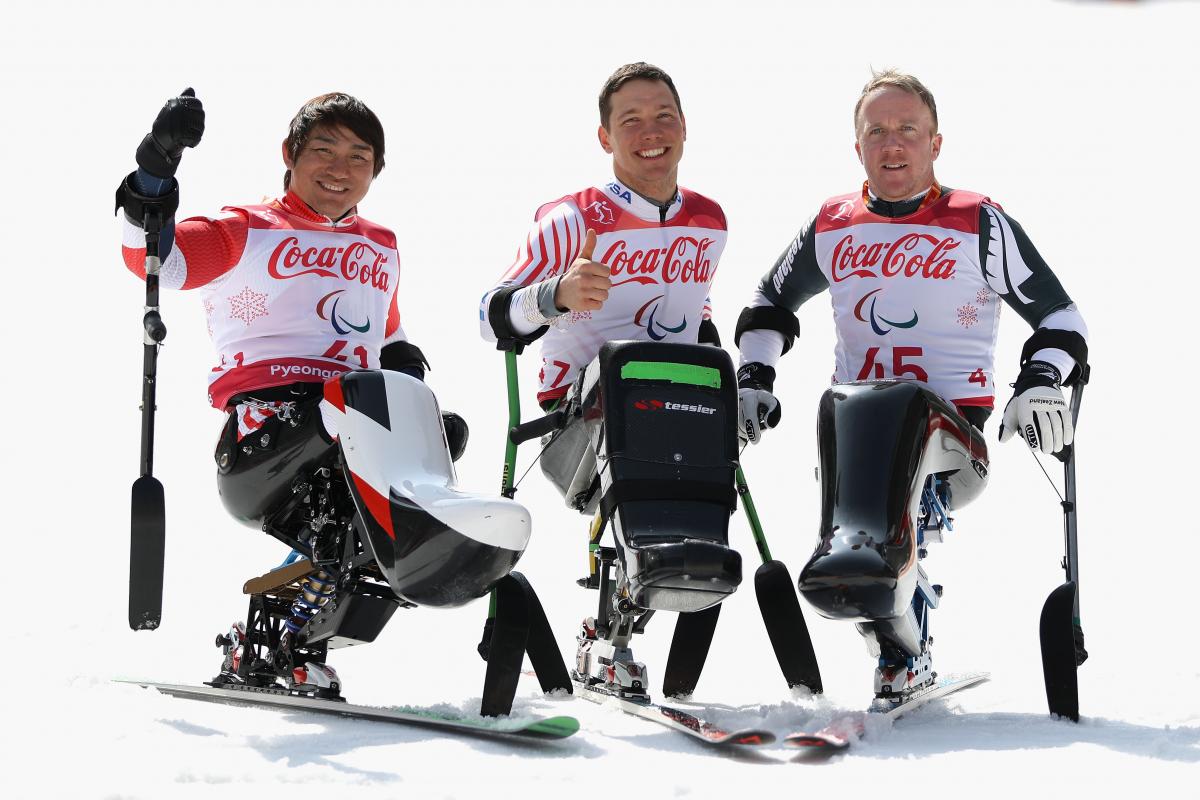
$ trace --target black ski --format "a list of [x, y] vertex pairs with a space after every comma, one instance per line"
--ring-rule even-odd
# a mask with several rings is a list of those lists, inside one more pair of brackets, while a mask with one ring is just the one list
[[209, 702], [238, 704], [282, 710], [305, 711], [330, 714], [356, 719], [433, 728], [447, 732], [490, 737], [553, 740], [569, 737], [579, 730], [579, 721], [572, 717], [560, 716], [541, 718], [481, 718], [461, 716], [412, 707], [383, 708], [355, 705], [340, 701], [289, 694], [287, 690], [244, 686], [221, 688], [123, 680], [118, 682], [144, 686], [172, 696]]
[[581, 696], [598, 704], [614, 706], [625, 713], [651, 721], [710, 745], [719, 746], [733, 745], [740, 746], [754, 746], [773, 744], [776, 738], [773, 733], [764, 729], [752, 728], [729, 730], [680, 709], [645, 701], [635, 701], [593, 688], [576, 681], [576, 690]]

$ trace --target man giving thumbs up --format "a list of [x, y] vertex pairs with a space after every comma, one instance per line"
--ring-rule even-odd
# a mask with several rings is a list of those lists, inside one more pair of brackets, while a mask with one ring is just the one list
[[484, 294], [480, 308], [481, 333], [487, 341], [508, 340], [527, 344], [542, 337], [542, 366], [537, 398], [542, 407], [550, 408], [566, 394], [578, 372], [594, 358], [603, 344], [616, 339], [719, 343], [707, 296], [727, 237], [724, 212], [716, 202], [677, 185], [677, 171], [686, 138], [686, 123], [672, 78], [656, 67], [640, 62], [620, 67], [606, 82], [599, 96], [599, 144], [612, 157], [614, 178], [541, 206], [517, 256], [498, 284]]

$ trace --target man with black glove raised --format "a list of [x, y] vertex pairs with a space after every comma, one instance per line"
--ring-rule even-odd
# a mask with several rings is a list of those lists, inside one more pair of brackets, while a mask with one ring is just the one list
[[868, 177], [860, 191], [830, 199], [800, 231], [760, 283], [738, 321], [735, 338], [741, 354], [739, 377], [742, 439], [757, 444], [764, 430], [780, 423], [781, 407], [773, 392], [776, 364], [800, 332], [796, 313], [802, 303], [825, 290], [830, 290], [837, 332], [835, 383], [882, 379], [915, 380], [927, 385], [981, 430], [994, 405], [993, 360], [1001, 300], [1035, 329], [1022, 354], [1020, 373], [999, 429], [1002, 442], [1018, 431], [1031, 448], [1054, 454], [1072, 442], [1072, 421], [1060, 387], [1076, 379], [1087, 360], [1087, 328], [1079, 312], [1019, 224], [986, 196], [939, 185], [932, 169], [942, 144], [933, 97], [917, 79], [891, 70], [874, 76], [864, 89], [854, 110], [856, 151]]
[[[421, 350], [406, 340], [400, 321], [398, 297], [399, 261], [394, 233], [358, 215], [358, 205], [384, 167], [384, 130], [377, 116], [360, 100], [343, 93], [322, 94], [305, 103], [290, 123], [282, 148], [284, 196], [266, 203], [226, 206], [220, 215], [173, 221], [178, 202], [176, 173], [185, 149], [199, 145], [205, 128], [205, 110], [191, 88], [165, 103], [136, 152], [137, 170], [125, 178], [117, 191], [117, 206], [124, 209], [124, 262], [135, 275], [145, 278], [145, 234], [142, 228], [147, 209], [156, 210], [162, 224], [160, 285], [165, 288], [199, 289], [219, 361], [209, 374], [209, 402], [227, 414], [216, 454], [221, 499], [234, 518], [262, 529], [265, 499], [282, 480], [288, 497], [298, 464], [330, 452], [336, 416], [318, 411], [324, 382], [353, 369], [392, 369], [422, 380], [427, 364]], [[297, 607], [284, 635], [295, 632], [335, 591], [331, 582], [313, 593], [306, 608]], [[467, 427], [457, 415], [445, 415], [452, 455], [457, 458], [466, 442]], [[234, 645], [217, 681], [238, 682]], [[246, 633], [238, 622], [229, 635], [235, 646]], [[329, 677], [310, 672], [303, 678], [329, 682]]]

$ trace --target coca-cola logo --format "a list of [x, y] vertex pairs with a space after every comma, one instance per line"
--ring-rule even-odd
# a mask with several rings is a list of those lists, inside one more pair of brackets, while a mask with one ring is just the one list
[[856, 244], [853, 234], [848, 234], [838, 242], [833, 251], [831, 264], [833, 282], [840, 282], [852, 277], [869, 278], [886, 278], [900, 276], [928, 279], [950, 279], [954, 276], [956, 260], [948, 255], [962, 243], [951, 237], [939, 238], [925, 233], [909, 232], [893, 242], [873, 242], [869, 244]]
[[387, 256], [367, 242], [360, 241], [344, 246], [311, 247], [301, 248], [297, 237], [291, 236], [282, 240], [271, 254], [268, 265], [268, 273], [274, 278], [282, 280], [307, 275], [335, 278], [340, 277], [349, 282], [367, 285], [386, 293], [389, 287], [389, 276], [386, 270]]
[[[601, 261], [610, 267], [614, 287], [631, 282], [645, 284], [682, 282], [706, 283], [711, 282], [715, 268], [707, 253], [716, 240], [681, 235], [666, 247], [630, 250], [627, 240], [618, 239], [610, 246]], [[628, 275], [622, 280], [616, 280], [620, 275]]]

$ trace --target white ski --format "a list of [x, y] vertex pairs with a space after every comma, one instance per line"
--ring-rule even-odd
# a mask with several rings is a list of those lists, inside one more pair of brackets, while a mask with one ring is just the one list
[[575, 685], [576, 691], [580, 696], [598, 704], [615, 706], [625, 713], [660, 724], [667, 728], [687, 735], [708, 744], [717, 746], [730, 745], [754, 746], [773, 744], [776, 737], [772, 732], [762, 729], [747, 729], [729, 730], [680, 709], [661, 705], [648, 701], [635, 701], [586, 686], [576, 680]]
[[385, 708], [355, 705], [342, 701], [291, 695], [283, 692], [248, 688], [216, 688], [208, 686], [181, 685], [127, 680], [117, 680], [122, 683], [128, 683], [154, 689], [167, 695], [197, 700], [322, 713], [381, 722], [429, 727], [450, 732], [493, 737], [532, 739], [563, 739], [579, 731], [579, 722], [572, 717], [560, 716], [545, 718], [475, 718], [410, 707]]
[[885, 700], [876, 700], [869, 711], [850, 713], [837, 718], [816, 732], [796, 732], [785, 737], [783, 741], [788, 746], [828, 751], [840, 751], [849, 748], [852, 743], [861, 738], [865, 731], [866, 721], [873, 716], [881, 716], [894, 720], [928, 703], [964, 689], [978, 685], [990, 679], [989, 673], [976, 673], [967, 675], [938, 678], [932, 686], [911, 696], [902, 703], [894, 705]]

